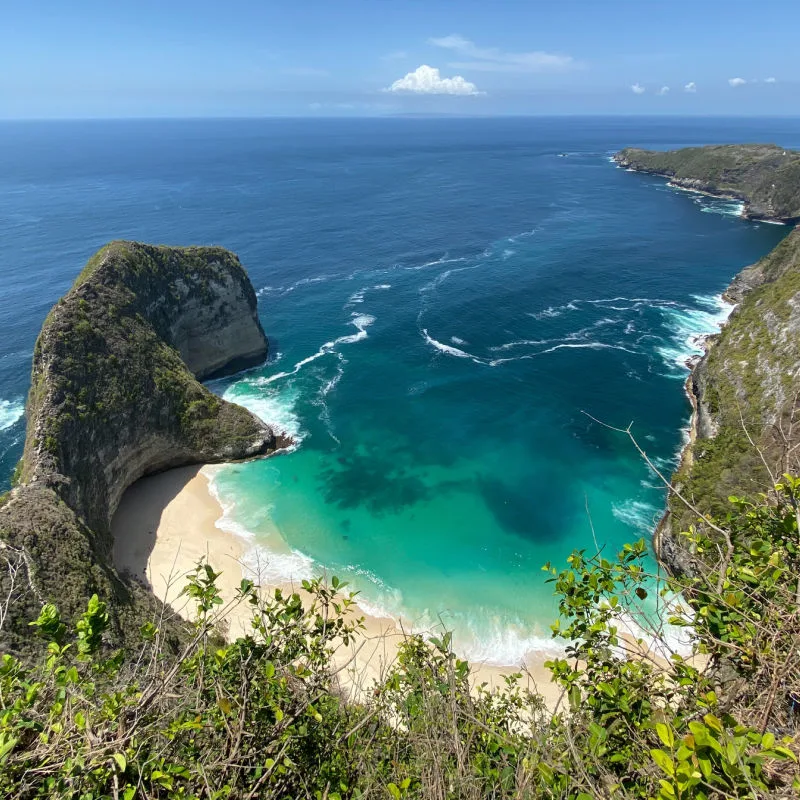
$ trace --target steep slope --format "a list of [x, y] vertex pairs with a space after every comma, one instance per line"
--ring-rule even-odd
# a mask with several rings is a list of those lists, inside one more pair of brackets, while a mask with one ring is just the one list
[[[50, 311], [36, 344], [27, 410], [27, 432], [23, 460], [18, 471], [18, 484], [0, 511], [0, 541], [5, 555], [18, 565], [13, 590], [25, 597], [14, 605], [18, 615], [0, 631], [0, 649], [24, 649], [28, 636], [25, 624], [43, 600], [54, 600], [68, 617], [77, 611], [93, 592], [115, 600], [115, 635], [122, 639], [129, 632], [122, 623], [132, 605], [154, 606], [154, 601], [137, 586], [126, 585], [114, 571], [111, 559], [110, 521], [125, 489], [141, 476], [181, 464], [224, 461], [251, 457], [276, 449], [272, 430], [248, 411], [215, 396], [196, 380], [260, 363], [267, 355], [267, 342], [256, 312], [256, 296], [245, 272], [235, 255], [221, 248], [171, 248], [116, 241], [100, 250], [89, 262], [67, 295]], [[0, 570], [0, 598], [12, 590], [9, 570]], [[146, 618], [139, 612], [135, 628]]]
[[[800, 231], [796, 229], [769, 254], [737, 276], [726, 294], [737, 306], [720, 334], [709, 339], [705, 356], [697, 363], [687, 384], [695, 409], [695, 441], [686, 449], [681, 466], [672, 480], [703, 512], [721, 516], [731, 509], [727, 500], [730, 495], [755, 496], [771, 487], [770, 472], [777, 476], [787, 469], [798, 470], [797, 448], [800, 443]], [[662, 528], [662, 535], [674, 538], [692, 517], [675, 498], [670, 501], [670, 523]]]
[[687, 148], [664, 152], [630, 148], [625, 148], [613, 157], [622, 168], [668, 177], [673, 185], [718, 196], [740, 200], [745, 203], [745, 215], [751, 218], [790, 222], [800, 221], [800, 152], [789, 150], [773, 145], [723, 145]]

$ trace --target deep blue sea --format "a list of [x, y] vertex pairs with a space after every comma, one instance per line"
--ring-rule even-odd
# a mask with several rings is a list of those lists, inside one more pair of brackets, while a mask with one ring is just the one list
[[389, 119], [0, 123], [0, 235], [2, 263], [0, 318], [0, 464], [4, 485], [23, 447], [23, 406], [35, 338], [46, 313], [98, 247], [116, 237], [172, 244], [221, 244], [239, 253], [255, 285], [273, 355], [265, 367], [212, 386], [297, 438], [296, 451], [269, 460], [220, 468], [213, 483], [226, 511], [222, 526], [247, 537], [268, 578], [300, 577], [325, 571], [351, 580], [368, 609], [423, 623], [443, 620], [467, 655], [508, 664], [543, 644], [556, 607], [540, 567], [548, 560], [561, 565], [575, 547], [613, 547], [650, 533], [664, 503], [662, 492], [627, 440], [587, 417], [632, 428], [656, 463], [669, 470], [682, 443], [689, 410], [683, 391], [686, 358], [698, 349], [691, 337], [714, 331], [727, 312], [718, 297], [735, 273], [770, 250], [788, 230], [741, 220], [738, 205], [670, 189], [661, 179], [624, 172], [608, 160], [612, 151], [627, 145], [666, 148], [705, 143], [767, 141], [800, 148], [800, 120], [627, 118]]

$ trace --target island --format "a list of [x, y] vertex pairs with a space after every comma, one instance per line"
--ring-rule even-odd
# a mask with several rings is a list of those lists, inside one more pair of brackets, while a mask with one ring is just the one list
[[718, 145], [686, 148], [668, 151], [655, 151], [628, 147], [616, 153], [613, 158], [619, 166], [630, 170], [669, 178], [670, 184], [678, 188], [705, 193], [717, 197], [741, 201], [744, 205], [743, 217], [785, 223], [800, 223], [800, 152], [783, 148], [772, 144], [752, 144], [748, 145]]
[[283, 446], [268, 425], [247, 410], [218, 397], [199, 382], [264, 363], [269, 347], [257, 314], [255, 291], [236, 255], [220, 247], [167, 247], [115, 240], [92, 257], [71, 288], [47, 316], [35, 346], [30, 391], [26, 407], [27, 429], [23, 457], [17, 468], [12, 488], [0, 509], [0, 543], [4, 556], [15, 564], [13, 586], [9, 571], [0, 571], [0, 594], [13, 596], [13, 613], [0, 630], [0, 652], [24, 651], [33, 641], [27, 626], [46, 601], [55, 603], [65, 617], [72, 620], [94, 593], [110, 603], [113, 638], [123, 644], [150, 614], [157, 602], [145, 588], [117, 573], [113, 566], [110, 522], [125, 490], [140, 477], [180, 465], [232, 461], [271, 453]]

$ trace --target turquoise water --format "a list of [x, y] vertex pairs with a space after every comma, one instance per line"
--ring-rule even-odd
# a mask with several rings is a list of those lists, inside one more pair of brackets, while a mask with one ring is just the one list
[[786, 147], [800, 145], [800, 122], [787, 120], [395, 120], [216, 121], [0, 126], [0, 218], [8, 258], [0, 330], [0, 452], [8, 473], [22, 446], [21, 406], [35, 334], [46, 311], [97, 246], [114, 237], [223, 244], [239, 252], [253, 279], [273, 353], [264, 367], [211, 386], [294, 437], [295, 451], [275, 458], [220, 468], [213, 482], [227, 512], [222, 524], [247, 537], [266, 578], [280, 580], [327, 572], [350, 580], [368, 610], [455, 629], [456, 644], [471, 657], [507, 664], [546, 646], [556, 607], [541, 567], [547, 560], [561, 565], [574, 547], [617, 549], [624, 542], [650, 534], [665, 497], [625, 437], [599, 426], [588, 416], [633, 429], [655, 462], [668, 471], [674, 465], [689, 413], [682, 386], [696, 335], [715, 331], [727, 312], [718, 297], [733, 275], [777, 244], [785, 228], [742, 221], [738, 205], [671, 190], [659, 179], [626, 173], [609, 162], [609, 152], [628, 144], [665, 147], [716, 141], [780, 140]]

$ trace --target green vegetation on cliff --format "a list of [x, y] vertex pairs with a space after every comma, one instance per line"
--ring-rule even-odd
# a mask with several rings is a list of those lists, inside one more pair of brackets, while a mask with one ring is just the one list
[[[134, 604], [148, 611], [156, 602], [142, 587], [127, 582], [113, 571], [109, 523], [125, 489], [142, 475], [181, 464], [214, 462], [250, 457], [276, 448], [272, 430], [247, 410], [217, 398], [196, 378], [261, 362], [267, 354], [267, 342], [257, 316], [255, 292], [236, 256], [220, 247], [173, 248], [115, 241], [92, 257], [71, 289], [49, 312], [36, 343], [27, 408], [27, 429], [24, 453], [15, 487], [0, 510], [0, 541], [25, 568], [13, 587], [20, 597], [0, 639], [3, 649], [25, 649], [31, 642], [26, 628], [43, 601], [55, 601], [71, 620], [92, 593], [112, 602], [112, 629], [121, 640], [126, 636], [125, 610]], [[0, 590], [8, 588], [9, 576], [0, 573]]]
[[676, 186], [745, 201], [745, 214], [750, 217], [789, 221], [800, 220], [800, 152], [789, 150], [773, 145], [719, 145], [687, 148], [670, 151], [652, 151], [635, 148], [625, 148], [613, 157], [620, 166], [637, 171], [669, 177]]
[[[681, 492], [703, 511], [719, 518], [727, 511], [729, 495], [751, 496], [768, 488], [781, 473], [797, 469], [797, 447], [800, 442], [800, 421], [797, 416], [800, 393], [800, 230], [795, 230], [762, 260], [738, 275], [728, 293], [739, 304], [720, 333], [709, 340], [707, 353], [692, 372], [691, 389], [697, 401], [697, 438], [674, 480]], [[674, 516], [672, 526], [675, 531], [685, 526], [686, 512], [675, 497], [669, 504]]]

